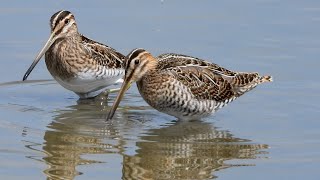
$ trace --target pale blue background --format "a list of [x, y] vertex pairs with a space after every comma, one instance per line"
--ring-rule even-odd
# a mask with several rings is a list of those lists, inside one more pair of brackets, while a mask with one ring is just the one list
[[[222, 129], [229, 130], [234, 136], [269, 145], [267, 157], [248, 161], [256, 166], [230, 168], [213, 173], [220, 179], [318, 179], [320, 174], [320, 141], [319, 100], [320, 85], [318, 75], [320, 51], [320, 1], [276, 0], [185, 1], [151, 1], [147, 0], [135, 1], [49, 1], [1, 1], [0, 13], [1, 30], [0, 37], [0, 83], [19, 81], [49, 36], [49, 19], [53, 13], [61, 9], [70, 10], [75, 15], [80, 32], [93, 39], [111, 46], [124, 54], [137, 47], [143, 47], [156, 55], [167, 52], [173, 52], [191, 55], [209, 60], [228, 68], [241, 71], [257, 71], [263, 74], [271, 74], [274, 78], [274, 83], [262, 85], [204, 121]], [[42, 150], [44, 133], [50, 131], [50, 123], [56, 120], [56, 111], [68, 111], [78, 100], [73, 93], [65, 90], [53, 82], [42, 84], [16, 84], [8, 86], [0, 86], [0, 179], [44, 179], [47, 165], [41, 161], [45, 156]], [[117, 154], [87, 155], [89, 159], [101, 160], [108, 163], [80, 166], [76, 169], [84, 174], [76, 179], [88, 179], [92, 176], [96, 179], [120, 179], [122, 156]], [[135, 144], [144, 133], [151, 129], [157, 129], [174, 119], [151, 109], [139, 113], [149, 112], [148, 121], [144, 123], [133, 119], [131, 128], [122, 130], [123, 136], [129, 137], [125, 154], [134, 155], [137, 148]], [[123, 105], [146, 106], [134, 85], [127, 94]], [[42, 60], [29, 77], [32, 80], [52, 79]], [[25, 146], [33, 143], [38, 143], [33, 151]], [[24, 130], [28, 131], [27, 135], [22, 134]]]

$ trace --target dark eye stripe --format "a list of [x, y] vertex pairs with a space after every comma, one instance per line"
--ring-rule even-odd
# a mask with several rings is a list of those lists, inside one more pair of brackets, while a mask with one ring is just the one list
[[127, 69], [129, 68], [132, 61], [134, 59], [139, 56], [140, 52], [141, 53], [146, 51], [143, 49], [137, 48], [139, 49], [135, 49], [130, 52], [127, 57], [127, 64], [126, 69]]
[[54, 29], [61, 20], [62, 20], [70, 14], [72, 13], [68, 11], [60, 11], [56, 13], [51, 17], [50, 21], [51, 23], [51, 28]]
[[[145, 68], [148, 63], [147, 61], [144, 61], [142, 65], [139, 66], [141, 66], [140, 71], [145, 69]], [[140, 63], [142, 63], [141, 61]]]

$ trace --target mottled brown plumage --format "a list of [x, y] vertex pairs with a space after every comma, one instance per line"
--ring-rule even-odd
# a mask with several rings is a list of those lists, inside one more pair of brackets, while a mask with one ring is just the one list
[[86, 98], [96, 96], [108, 86], [121, 81], [124, 74], [124, 70], [125, 56], [110, 47], [92, 40], [82, 35], [78, 32], [77, 25], [74, 16], [68, 11], [61, 10], [53, 15], [50, 20], [51, 32], [51, 36], [26, 73], [23, 79], [24, 81], [28, 76], [45, 52], [45, 62], [50, 73], [58, 83], [67, 89], [77, 93], [82, 98]]
[[181, 119], [198, 119], [207, 116], [235, 99], [255, 87], [260, 83], [272, 81], [272, 76], [259, 76], [258, 73], [235, 72], [231, 71], [212, 63], [190, 56], [175, 54], [164, 54], [155, 58], [148, 52], [142, 49], [134, 49], [128, 56], [128, 61], [126, 65], [126, 70], [124, 82], [119, 94], [112, 108], [108, 118], [112, 118], [113, 114], [129, 84], [136, 81], [138, 89], [140, 93], [146, 102], [159, 111], [172, 115]]

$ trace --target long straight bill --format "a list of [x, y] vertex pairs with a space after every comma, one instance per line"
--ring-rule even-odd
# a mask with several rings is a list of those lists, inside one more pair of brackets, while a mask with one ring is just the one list
[[112, 119], [117, 108], [120, 102], [123, 97], [123, 96], [126, 91], [130, 86], [131, 84], [130, 80], [125, 80], [123, 83], [121, 88], [112, 107], [111, 108], [111, 109], [108, 115], [107, 120], [111, 120]]
[[54, 42], [53, 37], [54, 33], [52, 33], [44, 46], [38, 54], [33, 62], [23, 77], [23, 81], [25, 81], [28, 77], [29, 75], [40, 60], [41, 58], [50, 47], [53, 43]]

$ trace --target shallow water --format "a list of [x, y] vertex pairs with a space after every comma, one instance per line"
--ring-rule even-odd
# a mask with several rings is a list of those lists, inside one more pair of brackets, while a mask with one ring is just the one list
[[[320, 147], [319, 96], [320, 84], [317, 76], [320, 53], [320, 1], [254, 0], [220, 2], [212, 1], [114, 1], [108, 2], [100, 1], [80, 2], [76, 3], [60, 1], [42, 2], [32, 0], [27, 2], [13, 1], [2, 3], [0, 10], [0, 19], [3, 27], [0, 34], [0, 51], [1, 55], [0, 78], [0, 179], [182, 179], [319, 179]], [[106, 123], [105, 119], [116, 94], [112, 94], [108, 101], [79, 101], [76, 95], [62, 88], [52, 79], [45, 66], [44, 61], [40, 62], [26, 82], [19, 81], [49, 35], [49, 19], [52, 14], [61, 9], [67, 9], [74, 13], [78, 23], [79, 31], [91, 38], [107, 44], [126, 54], [135, 47], [143, 47], [155, 54], [174, 52], [204, 58], [228, 68], [240, 71], [256, 71], [262, 74], [271, 74], [275, 78], [273, 83], [263, 84], [219, 111], [214, 115], [201, 121], [181, 122], [170, 116], [158, 112], [147, 105], [140, 96], [135, 86], [129, 90], [117, 111], [113, 120]]]

